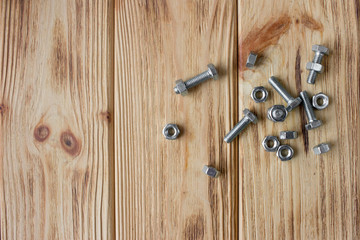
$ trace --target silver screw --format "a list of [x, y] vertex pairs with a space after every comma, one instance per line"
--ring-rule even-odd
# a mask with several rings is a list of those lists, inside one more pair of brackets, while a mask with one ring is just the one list
[[250, 124], [251, 122], [256, 123], [257, 123], [257, 117], [251, 112], [247, 109], [245, 108], [243, 111], [243, 112], [245, 116], [237, 123], [233, 129], [231, 129], [229, 133], [225, 136], [224, 141], [228, 143], [232, 142], [235, 138], [242, 130], [246, 128], [246, 126]]
[[184, 96], [188, 94], [188, 89], [189, 89], [207, 80], [213, 78], [211, 79], [217, 80], [218, 78], [218, 74], [213, 64], [208, 64], [208, 70], [184, 82], [182, 79], [180, 79], [176, 81], [176, 85], [174, 88], [175, 93]]
[[313, 109], [312, 105], [311, 105], [309, 97], [306, 91], [303, 91], [299, 93], [303, 101], [305, 110], [307, 117], [308, 117], [309, 123], [305, 125], [306, 130], [310, 130], [321, 126], [322, 124], [322, 122], [321, 121], [316, 119]]
[[268, 81], [270, 84], [279, 94], [287, 103], [288, 105], [286, 108], [286, 109], [289, 113], [291, 111], [301, 103], [302, 101], [300, 97], [294, 98], [290, 95], [290, 94], [280, 83], [274, 76], [271, 76]]
[[329, 55], [329, 50], [327, 47], [319, 45], [313, 45], [311, 50], [315, 52], [315, 55], [312, 62], [308, 62], [306, 66], [307, 69], [310, 70], [307, 80], [307, 83], [312, 84], [314, 84], [318, 73], [324, 72], [323, 71], [323, 66], [320, 64], [322, 60], [324, 55]]

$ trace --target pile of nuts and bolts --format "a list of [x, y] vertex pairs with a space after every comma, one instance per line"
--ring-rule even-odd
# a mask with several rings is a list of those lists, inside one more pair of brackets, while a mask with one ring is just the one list
[[[268, 80], [269, 85], [286, 101], [286, 106], [279, 104], [271, 106], [267, 111], [267, 118], [275, 123], [284, 122], [291, 111], [302, 104], [308, 120], [303, 129], [312, 130], [323, 125], [322, 121], [316, 118], [314, 109], [321, 110], [329, 106], [329, 97], [325, 94], [321, 92], [316, 94], [310, 98], [309, 94], [305, 91], [301, 91], [298, 96], [291, 95], [275, 76], [271, 76]], [[282, 161], [287, 161], [292, 159], [295, 154], [294, 150], [289, 144], [281, 144], [280, 140], [290, 140], [298, 138], [298, 131], [281, 131], [279, 137], [271, 135], [265, 137], [261, 143], [266, 152], [276, 152], [276, 156]], [[218, 79], [218, 72], [213, 64], [208, 64], [206, 71], [186, 81], [180, 79], [175, 82], [174, 92], [183, 96], [187, 95], [190, 89], [209, 79]], [[320, 45], [313, 45], [312, 50], [315, 54], [313, 61], [306, 64], [306, 69], [310, 71], [306, 82], [314, 85], [318, 74], [323, 72], [325, 68], [321, 64], [324, 56], [329, 54], [329, 49]], [[225, 135], [224, 140], [227, 143], [231, 143], [241, 132], [245, 130], [250, 123], [256, 124], [258, 120], [257, 116], [246, 107], [243, 111], [244, 117]], [[257, 86], [252, 90], [250, 95], [255, 103], [263, 103], [268, 99], [269, 93], [267, 89], [263, 86]], [[176, 124], [167, 124], [163, 130], [163, 134], [167, 140], [176, 140], [180, 133], [180, 130]], [[215, 178], [220, 175], [220, 171], [214, 167], [205, 164], [202, 171], [210, 177]], [[314, 154], [322, 154], [330, 151], [330, 145], [327, 143], [322, 143], [313, 147]], [[250, 52], [245, 67], [253, 69], [256, 63], [258, 54], [254, 52]]]

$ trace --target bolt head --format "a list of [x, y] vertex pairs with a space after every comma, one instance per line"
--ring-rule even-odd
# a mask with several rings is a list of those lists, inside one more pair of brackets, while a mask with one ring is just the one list
[[329, 55], [329, 49], [327, 47], [320, 45], [313, 45], [312, 47], [312, 51], [317, 52], [319, 52], [326, 55]]
[[210, 75], [211, 75], [214, 80], [217, 80], [218, 78], [218, 74], [216, 69], [214, 65], [213, 64], [209, 64], [207, 65], [208, 67], [208, 71]]
[[181, 94], [182, 96], [186, 96], [188, 94], [188, 90], [185, 84], [182, 79], [180, 79], [175, 82], [176, 84], [176, 86], [174, 88], [175, 93], [177, 94]]
[[286, 118], [288, 113], [286, 109], [283, 105], [274, 105], [268, 109], [268, 113], [267, 115], [268, 119], [274, 122], [283, 122]]
[[307, 124], [305, 126], [306, 130], [310, 130], [320, 127], [322, 124], [323, 123], [319, 120], [315, 120], [311, 121]]
[[306, 65], [306, 69], [308, 70], [312, 70], [317, 72], [319, 73], [323, 73], [324, 69], [322, 65], [318, 63], [308, 62]]
[[330, 151], [330, 145], [327, 143], [322, 143], [318, 145], [313, 148], [314, 153], [318, 155], [321, 154], [325, 153]]
[[289, 101], [288, 104], [288, 106], [286, 108], [287, 111], [289, 112], [293, 110], [295, 108], [301, 104], [302, 100], [300, 97], [298, 97], [294, 99]]
[[250, 111], [249, 109], [245, 108], [243, 111], [244, 116], [248, 118], [251, 122], [256, 123], [257, 123], [257, 119], [256, 115], [251, 112]]
[[217, 178], [220, 174], [220, 172], [216, 169], [213, 167], [205, 165], [202, 170], [205, 174], [213, 178]]

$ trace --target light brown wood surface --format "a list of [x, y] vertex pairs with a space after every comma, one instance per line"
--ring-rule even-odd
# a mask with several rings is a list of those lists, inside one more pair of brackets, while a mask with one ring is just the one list
[[[104, 1], [40, 1], [0, 0], [0, 224], [1, 239], [360, 239], [360, 100], [359, 1], [276, 1], [258, 0], [219, 1], [215, 0], [183, 1], [110, 0]], [[294, 96], [304, 89], [311, 95], [321, 91], [330, 96], [330, 106], [314, 113], [325, 125], [307, 132], [303, 127], [307, 120], [302, 106], [291, 112], [284, 123], [273, 123], [266, 118], [266, 111], [273, 104], [286, 104], [266, 81], [272, 75], [276, 76]], [[278, 135], [280, 130], [297, 130], [300, 138], [281, 142], [290, 144], [296, 151], [292, 161], [281, 162], [274, 153], [265, 152], [260, 143], [266, 135]], [[205, 70], [208, 63], [214, 63], [221, 77], [217, 81], [210, 80], [191, 90], [186, 98], [175, 94], [173, 90], [175, 79], [185, 80]], [[315, 86], [305, 83], [308, 72], [304, 65], [313, 58], [312, 44], [322, 44], [330, 48], [330, 55], [324, 58], [325, 72], [318, 76]], [[241, 119], [244, 107], [257, 113], [259, 123], [250, 125], [232, 144], [226, 144], [222, 138]], [[251, 90], [261, 84], [271, 92], [266, 103], [255, 104], [250, 97]], [[175, 141], [166, 140], [161, 133], [166, 123], [177, 123], [182, 135]], [[261, 56], [253, 71], [244, 67], [249, 51], [257, 51]], [[222, 171], [218, 180], [207, 177], [201, 170], [206, 163]], [[330, 142], [332, 150], [321, 156], [314, 155], [312, 147], [322, 142]]]
[[109, 117], [113, 106], [112, 92], [113, 76], [113, 2], [107, 1], [0, 1], [0, 3], [0, 120], [0, 145], [1, 239], [105, 239], [114, 235], [114, 199], [112, 187], [113, 143]]

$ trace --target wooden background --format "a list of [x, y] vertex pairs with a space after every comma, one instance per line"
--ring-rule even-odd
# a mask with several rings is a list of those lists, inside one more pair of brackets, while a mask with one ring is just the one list
[[[360, 239], [360, 33], [359, 24], [360, 4], [358, 0], [345, 1], [227, 0], [172, 1], [120, 0], [90, 1], [0, 0], [0, 173], [1, 239]], [[303, 128], [307, 119], [301, 106], [291, 112], [284, 123], [273, 123], [265, 118], [267, 107], [284, 102], [266, 81], [274, 74], [294, 96], [304, 89], [312, 95], [321, 91], [330, 96], [330, 107], [315, 114], [325, 125], [308, 132]], [[295, 130], [299, 132], [299, 139], [284, 141], [295, 148], [295, 157], [291, 161], [281, 162], [274, 153], [265, 152], [260, 144], [265, 135], [278, 135], [280, 130]], [[193, 89], [184, 97], [173, 94], [174, 81], [180, 78], [185, 80], [204, 70], [210, 61], [217, 67], [220, 77], [217, 81], [211, 80]], [[325, 73], [319, 75], [315, 86], [306, 83], [307, 72], [304, 65], [313, 58], [312, 44], [323, 44], [331, 50], [330, 56], [324, 58]], [[251, 124], [232, 144], [226, 144], [222, 138], [239, 120], [245, 107], [255, 112], [259, 119], [258, 125]], [[252, 88], [261, 84], [271, 91], [266, 103], [255, 104], [249, 96]], [[176, 141], [165, 140], [161, 129], [169, 122], [178, 123], [182, 133]], [[259, 52], [261, 57], [253, 71], [244, 67], [249, 50]], [[212, 179], [200, 172], [205, 163], [217, 167], [222, 173], [218, 179]], [[312, 147], [322, 142], [331, 142], [331, 152], [320, 156], [313, 155]]]

